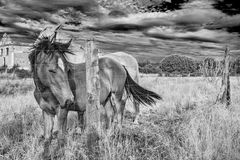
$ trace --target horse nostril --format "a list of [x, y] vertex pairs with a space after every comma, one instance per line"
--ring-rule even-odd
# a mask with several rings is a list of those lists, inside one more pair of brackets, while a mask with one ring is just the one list
[[56, 70], [50, 69], [49, 68], [49, 72], [54, 73], [56, 73]]

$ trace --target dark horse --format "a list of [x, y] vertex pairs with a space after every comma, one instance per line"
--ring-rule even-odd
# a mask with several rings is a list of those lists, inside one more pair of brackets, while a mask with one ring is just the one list
[[33, 76], [35, 87], [36, 87], [34, 93], [35, 98], [39, 105], [42, 110], [44, 122], [44, 139], [45, 137], [44, 145], [44, 149], [43, 156], [45, 160], [49, 155], [49, 145], [51, 144], [53, 127], [54, 125], [54, 118], [57, 114], [58, 138], [59, 145], [62, 145], [63, 141], [64, 132], [66, 131], [67, 117], [68, 110], [66, 109], [73, 105], [73, 101], [74, 97], [70, 88], [67, 76], [65, 72], [58, 66], [58, 61], [59, 59], [58, 54], [54, 54], [55, 46], [52, 44], [54, 35], [52, 38], [48, 37], [44, 37], [40, 38], [38, 42], [34, 45], [30, 54], [29, 55], [29, 59]]
[[[146, 104], [151, 105], [155, 103], [155, 99], [162, 99], [159, 95], [142, 87], [134, 81], [130, 75], [125, 67], [113, 59], [114, 58], [103, 57], [99, 59], [99, 64], [100, 90], [100, 103], [104, 106], [108, 121], [112, 122], [113, 120], [117, 120], [117, 123], [121, 125], [123, 116], [123, 112], [125, 105], [126, 100], [127, 99], [123, 98], [125, 92], [127, 97], [131, 97], [137, 102], [146, 105]], [[71, 43], [71, 39], [68, 43], [62, 43], [53, 41], [55, 42], [49, 47], [53, 49], [48, 52], [53, 52], [50, 54], [56, 55], [56, 54], [60, 57], [64, 64], [65, 72], [68, 76], [69, 84], [74, 96], [75, 106], [69, 106], [68, 110], [72, 110], [77, 111], [81, 113], [80, 120], [83, 127], [84, 123], [84, 113], [86, 109], [87, 96], [86, 91], [86, 68], [84, 63], [75, 64], [68, 62], [68, 56], [72, 54], [68, 49]], [[113, 117], [108, 115], [108, 109], [112, 109], [113, 107], [114, 109]], [[111, 107], [106, 106], [107, 103]], [[111, 103], [109, 104], [109, 100]]]

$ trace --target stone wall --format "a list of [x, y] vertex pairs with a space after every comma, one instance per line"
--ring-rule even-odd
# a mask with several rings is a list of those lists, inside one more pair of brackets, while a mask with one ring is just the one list
[[30, 47], [28, 46], [15, 46], [14, 49], [14, 64], [15, 64], [20, 66], [20, 68], [25, 69], [30, 69], [30, 64], [28, 59], [28, 55], [30, 52]]
[[[20, 67], [21, 68], [26, 69], [30, 69], [30, 65], [28, 60], [28, 56], [30, 47], [26, 45], [17, 46], [11, 45], [7, 45], [3, 46], [0, 46], [0, 66], [3, 66], [5, 60], [5, 65], [7, 65], [9, 69], [15, 65], [19, 65]], [[7, 52], [7, 47], [8, 49], [8, 55]]]
[[8, 67], [12, 67], [14, 64], [14, 46], [10, 45], [2, 45], [4, 46], [0, 46], [0, 66], [3, 66], [4, 64], [8, 66]]

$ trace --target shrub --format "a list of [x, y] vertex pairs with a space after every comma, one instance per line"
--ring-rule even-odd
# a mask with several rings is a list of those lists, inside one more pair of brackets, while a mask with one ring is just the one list
[[0, 69], [0, 73], [2, 73], [6, 72], [7, 66], [1, 66]]
[[240, 74], [240, 57], [237, 57], [235, 61], [232, 62], [231, 69], [231, 73], [232, 75], [236, 75]]
[[151, 63], [150, 61], [147, 61], [139, 63], [139, 71], [142, 73], [156, 73], [160, 74], [162, 72], [160, 66], [160, 64], [158, 63]]
[[7, 68], [7, 73], [13, 73], [17, 70], [18, 70], [20, 66], [17, 64], [15, 64], [12, 68], [8, 69]]
[[16, 77], [21, 79], [24, 78], [31, 78], [32, 76], [32, 75], [31, 71], [23, 69], [21, 69], [20, 70], [19, 65], [14, 65], [12, 68], [8, 69], [7, 66], [4, 66], [0, 67], [0, 73], [5, 74], [0, 76], [2, 77], [0, 78], [6, 78], [6, 79], [10, 78], [12, 79], [16, 78]]
[[15, 72], [15, 74], [16, 74], [18, 78], [31, 78], [32, 77], [32, 73], [28, 70], [21, 69], [17, 69]]
[[198, 66], [196, 62], [192, 59], [187, 57], [176, 55], [172, 55], [165, 58], [161, 61], [161, 68], [163, 72], [169, 73], [186, 74], [193, 73], [197, 71], [198, 70]]
[[209, 57], [205, 58], [202, 62], [201, 66], [201, 70], [202, 74], [206, 77], [216, 77], [222, 75], [223, 67], [223, 63], [225, 62], [221, 61], [218, 61], [212, 58]]

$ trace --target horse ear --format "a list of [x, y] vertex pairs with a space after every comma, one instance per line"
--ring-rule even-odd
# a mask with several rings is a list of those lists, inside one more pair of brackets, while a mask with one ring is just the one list
[[60, 28], [61, 30], [62, 25], [60, 25], [62, 24], [58, 25], [54, 31], [54, 33], [51, 37], [50, 40], [50, 44], [56, 41], [57, 32]]
[[39, 32], [39, 34], [37, 33], [36, 32], [34, 36], [36, 37], [35, 43], [34, 41], [34, 45], [38, 43], [41, 38], [43, 37], [42, 34], [42, 32], [43, 34], [45, 30], [46, 32], [47, 28], [46, 26], [44, 29]]
[[47, 27], [45, 27], [39, 34], [39, 36], [45, 31], [47, 30]]
[[68, 41], [65, 45], [66, 49], [69, 48], [70, 44], [71, 46], [72, 39], [70, 39], [69, 42]]
[[51, 36], [49, 42], [50, 40], [50, 44], [54, 43], [56, 41], [57, 31], [55, 30], [53, 35]]
[[56, 31], [62, 28], [62, 24], [60, 24], [56, 27], [55, 31]]

